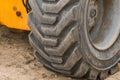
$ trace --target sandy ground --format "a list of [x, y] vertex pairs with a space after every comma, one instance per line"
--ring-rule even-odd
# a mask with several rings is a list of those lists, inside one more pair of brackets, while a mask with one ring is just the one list
[[[28, 32], [23, 32], [19, 31], [17, 32], [11, 31], [11, 30], [4, 27], [0, 27], [0, 80], [73, 80], [73, 79], [65, 77], [62, 76], [54, 73], [44, 68], [42, 64], [37, 61], [32, 54], [33, 52], [33, 51], [29, 44], [27, 36], [28, 34]], [[119, 72], [114, 75], [110, 76], [107, 80], [120, 80], [120, 72]]]

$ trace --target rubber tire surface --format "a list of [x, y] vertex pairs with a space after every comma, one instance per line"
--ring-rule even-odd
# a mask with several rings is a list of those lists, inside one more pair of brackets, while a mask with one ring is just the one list
[[29, 0], [29, 3], [32, 9], [28, 14], [28, 23], [31, 29], [31, 34], [30, 32], [29, 39], [30, 43], [34, 49], [34, 53], [38, 60], [42, 62], [46, 67], [54, 71], [59, 73], [64, 74], [67, 76], [70, 76], [76, 78], [83, 78], [93, 80], [101, 80], [105, 79], [108, 75], [113, 74], [117, 71], [118, 71], [118, 67], [116, 63], [113, 67], [106, 70], [100, 70], [96, 69], [90, 65], [89, 64], [86, 59], [87, 57], [83, 55], [81, 48], [80, 37], [81, 37], [79, 34], [79, 26], [78, 13], [77, 15], [79, 0]]

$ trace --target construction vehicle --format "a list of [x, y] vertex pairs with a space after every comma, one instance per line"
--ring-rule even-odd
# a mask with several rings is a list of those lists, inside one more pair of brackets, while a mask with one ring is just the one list
[[[75, 78], [82, 79], [84, 78], [88, 80], [103, 80], [103, 79], [119, 70], [118, 65], [117, 65], [120, 59], [120, 35], [119, 37], [120, 31], [120, 0], [28, 0], [24, 3], [23, 7], [22, 0], [1, 0], [0, 5], [0, 20], [1, 24], [7, 25], [8, 27], [13, 28], [25, 30], [30, 30], [31, 28], [31, 31], [29, 35], [29, 41], [31, 45], [34, 49], [34, 53], [37, 59], [44, 64], [44, 66], [48, 68], [53, 71]], [[27, 17], [27, 13], [28, 11], [28, 15]], [[25, 5], [26, 9], [24, 8]]]

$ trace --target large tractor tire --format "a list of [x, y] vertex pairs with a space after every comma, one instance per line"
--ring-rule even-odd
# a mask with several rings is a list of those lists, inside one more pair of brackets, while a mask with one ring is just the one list
[[120, 8], [120, 0], [29, 0], [29, 4], [30, 4], [32, 10], [28, 13], [28, 23], [31, 29], [31, 34], [30, 32], [29, 39], [30, 43], [34, 49], [34, 53], [38, 60], [42, 62], [45, 66], [46, 67], [56, 72], [75, 78], [83, 78], [93, 80], [102, 80], [106, 78], [108, 76], [115, 73], [119, 69], [117, 65], [120, 59], [120, 35], [119, 37], [120, 29]]

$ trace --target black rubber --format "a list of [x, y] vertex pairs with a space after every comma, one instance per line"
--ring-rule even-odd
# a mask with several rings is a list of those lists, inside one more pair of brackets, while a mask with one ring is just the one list
[[[56, 72], [63, 74], [67, 76], [70, 76], [74, 78], [83, 78], [93, 80], [102, 80], [106, 78], [109, 75], [114, 74], [117, 70], [118, 72], [118, 68], [116, 60], [119, 58], [118, 54], [110, 59], [108, 60], [100, 60], [95, 57], [91, 54], [87, 55], [86, 53], [90, 53], [87, 47], [85, 38], [84, 31], [81, 27], [84, 26], [84, 25], [81, 20], [82, 20], [81, 15], [85, 13], [81, 12], [84, 11], [84, 4], [85, 4], [87, 0], [29, 0], [29, 3], [32, 9], [28, 14], [28, 23], [31, 29], [31, 33], [29, 35], [29, 39], [30, 43], [34, 49], [34, 53], [37, 59], [43, 63], [46, 67]], [[94, 64], [96, 65], [92, 64], [92, 60]]]

